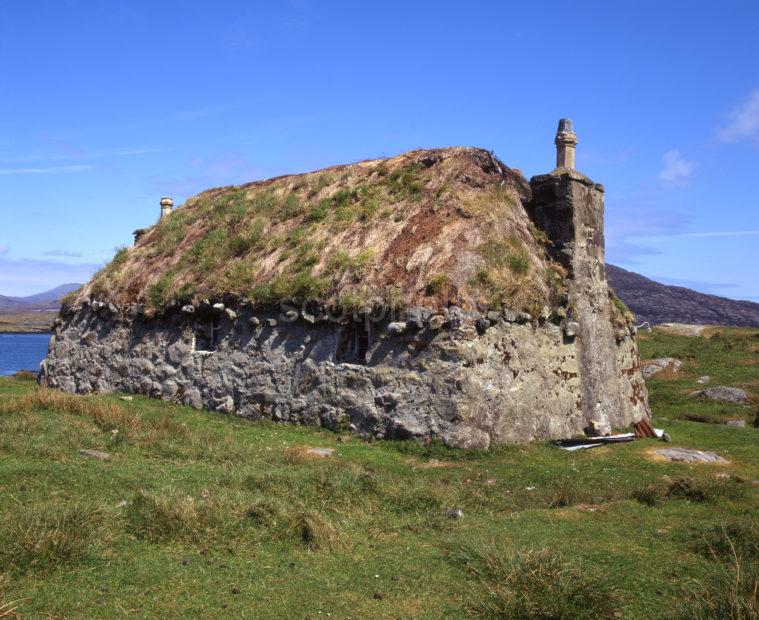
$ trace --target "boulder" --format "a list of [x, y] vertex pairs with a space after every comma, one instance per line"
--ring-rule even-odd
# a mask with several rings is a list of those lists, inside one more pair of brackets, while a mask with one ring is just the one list
[[739, 404], [745, 404], [748, 400], [748, 395], [745, 391], [738, 388], [723, 386], [716, 386], [714, 387], [695, 391], [689, 394], [689, 397], [707, 399], [715, 401]]
[[684, 448], [666, 448], [653, 451], [658, 455], [663, 457], [667, 460], [675, 462], [692, 463], [707, 463], [726, 464], [730, 462], [713, 452]]
[[643, 365], [642, 372], [644, 379], [648, 379], [653, 376], [665, 370], [670, 369], [674, 372], [679, 371], [683, 364], [682, 360], [670, 357], [665, 357], [652, 360]]

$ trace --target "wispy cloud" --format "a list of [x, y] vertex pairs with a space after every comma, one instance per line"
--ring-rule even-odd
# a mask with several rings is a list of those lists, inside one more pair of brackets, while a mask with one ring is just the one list
[[23, 168], [0, 168], [0, 175], [34, 174], [43, 174], [64, 173], [85, 171], [97, 168], [98, 166], [86, 164], [88, 165], [77, 165], [61, 166], [45, 167]]
[[4, 245], [0, 244], [0, 255], [8, 253], [10, 251], [10, 247], [8, 245]]
[[82, 253], [66, 251], [67, 250], [51, 250], [43, 253], [44, 256], [58, 257], [71, 258], [80, 258], [83, 256]]
[[88, 151], [82, 150], [76, 154], [66, 154], [44, 155], [40, 154], [9, 158], [7, 157], [0, 157], [0, 162], [6, 163], [19, 164], [34, 162], [51, 162], [88, 159], [96, 159], [110, 157], [135, 156], [146, 154], [165, 152], [171, 150], [167, 148], [125, 148], [99, 151]]
[[717, 231], [695, 232], [671, 234], [655, 235], [648, 235], [652, 237], [663, 238], [692, 238], [715, 237], [753, 236], [755, 235], [759, 235], [759, 230], [747, 230], [743, 231]]
[[253, 105], [252, 102], [237, 102], [237, 103], [214, 105], [193, 109], [181, 110], [176, 113], [176, 119], [184, 121], [191, 121], [214, 116], [241, 109]]
[[662, 159], [663, 167], [659, 175], [659, 179], [664, 182], [669, 184], [680, 185], [686, 184], [691, 178], [696, 166], [695, 162], [685, 160], [679, 150], [673, 149], [665, 153]]
[[759, 141], [759, 89], [754, 89], [742, 104], [732, 111], [729, 123], [724, 127], [718, 130], [717, 135], [723, 142], [732, 143], [744, 140], [755, 140]]

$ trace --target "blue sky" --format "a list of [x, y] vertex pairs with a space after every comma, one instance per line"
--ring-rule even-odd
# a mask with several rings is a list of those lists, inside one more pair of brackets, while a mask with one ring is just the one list
[[0, 0], [0, 294], [26, 295], [70, 281], [82, 281], [112, 256], [115, 247], [130, 243], [132, 230], [155, 222], [161, 195], [172, 195], [178, 203], [205, 188], [397, 153], [417, 147], [472, 145], [492, 149], [504, 161], [529, 176], [549, 171], [554, 165], [553, 137], [559, 117], [572, 117], [579, 139], [577, 168], [606, 186], [607, 261], [656, 279], [730, 297], [759, 301], [756, 248], [759, 243], [759, 199], [753, 185], [759, 168], [759, 66], [755, 40], [759, 27], [759, 3], [751, 1], [587, 2], [322, 2], [146, 1]]

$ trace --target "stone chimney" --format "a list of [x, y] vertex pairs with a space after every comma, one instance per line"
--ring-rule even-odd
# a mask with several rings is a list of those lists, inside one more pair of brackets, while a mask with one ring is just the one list
[[552, 240], [547, 252], [567, 271], [568, 315], [564, 337], [576, 340], [580, 384], [582, 396], [578, 406], [589, 434], [607, 434], [613, 428], [627, 425], [619, 413], [633, 406], [640, 419], [650, 419], [650, 412], [644, 383], [630, 382], [631, 375], [626, 374], [628, 365], [622, 363], [626, 351], [617, 342], [626, 342], [623, 333], [618, 341], [612, 319], [613, 313], [606, 276], [604, 230], [604, 188], [574, 169], [574, 158], [577, 139], [570, 119], [561, 119], [555, 141], [557, 148], [557, 168], [551, 173], [534, 177], [530, 181], [532, 196], [528, 209], [531, 219]]
[[160, 201], [160, 219], [162, 219], [166, 216], [171, 213], [174, 204], [172, 199], [168, 197], [163, 197]]
[[557, 151], [557, 157], [556, 168], [575, 169], [575, 148], [578, 142], [577, 137], [573, 130], [571, 119], [560, 119], [555, 140]]

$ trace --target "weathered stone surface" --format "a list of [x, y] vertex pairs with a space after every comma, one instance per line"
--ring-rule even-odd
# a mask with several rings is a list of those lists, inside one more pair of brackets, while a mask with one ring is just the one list
[[399, 335], [405, 333], [407, 329], [407, 322], [391, 322], [388, 326], [388, 332], [395, 335]]
[[[254, 419], [262, 418], [320, 426], [378, 437], [417, 438], [440, 437], [450, 446], [482, 448], [497, 444], [567, 437], [583, 431], [589, 424], [583, 405], [582, 375], [576, 342], [565, 340], [559, 328], [551, 323], [540, 325], [500, 322], [479, 335], [474, 327], [477, 316], [461, 315], [459, 329], [434, 330], [428, 327], [394, 336], [383, 326], [369, 323], [371, 338], [363, 364], [339, 360], [338, 353], [341, 337], [355, 327], [326, 321], [311, 325], [304, 321], [271, 326], [265, 314], [258, 311], [264, 330], [251, 323], [253, 308], [240, 307], [235, 321], [222, 319], [211, 350], [200, 349], [196, 334], [206, 332], [201, 315], [178, 312], [152, 320], [142, 316], [117, 321], [98, 319], [87, 307], [67, 316], [45, 364], [41, 382], [71, 392], [139, 392], [199, 408], [204, 407]], [[649, 415], [640, 391], [642, 383], [634, 341], [631, 337], [613, 347], [610, 365], [616, 377], [621, 406], [612, 419], [613, 426], [622, 427]], [[89, 346], [80, 346], [81, 335], [92, 330], [97, 336]]]
[[98, 460], [110, 460], [110, 454], [98, 450], [92, 449], [80, 449], [79, 452], [80, 455], [84, 456]]
[[738, 388], [723, 386], [716, 386], [714, 387], [695, 391], [689, 394], [689, 397], [707, 399], [722, 402], [726, 402], [740, 404], [745, 404], [749, 398], [747, 392]]
[[643, 365], [642, 372], [644, 379], [648, 379], [661, 371], [669, 369], [676, 373], [682, 366], [683, 362], [677, 358], [667, 357], [665, 358], [660, 358], [652, 360]]
[[705, 375], [698, 378], [697, 383], [704, 385], [709, 383], [711, 379], [709, 375]]
[[[531, 180], [532, 200], [528, 208], [531, 218], [550, 237], [552, 257], [567, 269], [568, 298], [573, 320], [577, 325], [575, 343], [582, 395], [579, 402], [586, 428], [593, 434], [607, 434], [611, 428], [623, 426], [620, 413], [636, 407], [641, 419], [650, 417], [646, 388], [642, 379], [630, 324], [615, 324], [606, 276], [604, 257], [603, 187], [573, 170], [559, 170], [552, 174], [535, 177]], [[616, 366], [613, 360], [618, 360], [620, 346], [629, 362]]]
[[707, 463], [726, 464], [730, 462], [713, 452], [684, 448], [667, 448], [663, 449], [658, 449], [654, 451], [657, 455], [661, 456], [670, 461], [689, 463]]
[[746, 420], [744, 419], [730, 419], [726, 421], [726, 425], [732, 427], [745, 427], [746, 425]]

